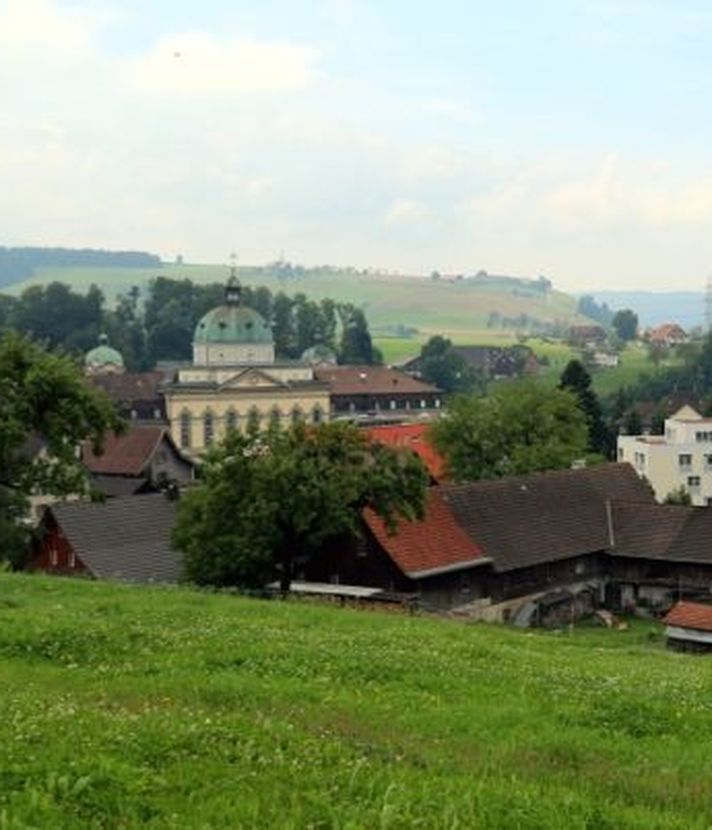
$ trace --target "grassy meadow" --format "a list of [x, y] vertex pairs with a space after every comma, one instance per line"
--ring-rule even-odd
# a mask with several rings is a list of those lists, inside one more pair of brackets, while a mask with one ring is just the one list
[[657, 624], [635, 624], [626, 632], [582, 628], [570, 633], [542, 633], [292, 602], [267, 602], [174, 589], [153, 589], [0, 573], [0, 828], [352, 828], [477, 828], [563, 830], [701, 830], [712, 827], [712, 659], [667, 653]]

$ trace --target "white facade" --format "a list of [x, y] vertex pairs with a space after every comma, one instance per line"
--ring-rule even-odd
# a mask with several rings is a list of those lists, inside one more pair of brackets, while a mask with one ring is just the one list
[[618, 461], [630, 463], [641, 477], [645, 477], [653, 488], [658, 501], [663, 501], [668, 494], [682, 487], [689, 492], [693, 506], [712, 506], [712, 418], [705, 418], [687, 405], [665, 421], [665, 434], [660, 436], [641, 435], [637, 436], [618, 436]]
[[225, 366], [271, 364], [276, 360], [273, 343], [240, 343], [218, 342], [193, 342], [193, 363], [197, 366]]

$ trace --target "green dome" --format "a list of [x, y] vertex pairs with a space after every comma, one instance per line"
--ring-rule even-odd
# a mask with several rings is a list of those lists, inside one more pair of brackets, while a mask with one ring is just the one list
[[213, 309], [203, 316], [196, 326], [194, 337], [194, 343], [272, 344], [273, 340], [271, 328], [261, 315], [252, 309], [241, 305], [228, 303]]
[[90, 367], [99, 367], [109, 365], [113, 365], [119, 367], [124, 367], [124, 362], [121, 353], [107, 345], [107, 339], [106, 335], [100, 335], [100, 345], [90, 350], [85, 357], [85, 364]]
[[326, 364], [337, 364], [337, 357], [333, 350], [321, 343], [318, 343], [308, 348], [302, 353], [301, 358], [302, 362], [313, 364], [325, 363]]

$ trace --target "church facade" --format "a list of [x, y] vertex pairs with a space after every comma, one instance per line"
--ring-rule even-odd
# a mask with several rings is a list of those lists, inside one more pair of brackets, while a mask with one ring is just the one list
[[250, 425], [263, 428], [270, 424], [287, 424], [300, 420], [316, 423], [328, 420], [330, 411], [330, 388], [328, 383], [315, 379], [313, 368], [309, 363], [278, 361], [275, 357], [273, 337], [269, 324], [255, 310], [243, 305], [239, 283], [233, 274], [227, 285], [224, 303], [208, 312], [197, 324], [194, 335], [192, 365], [178, 369], [175, 378], [163, 387], [167, 418], [173, 440], [183, 453], [192, 456], [200, 455], [211, 444], [222, 439], [229, 429], [246, 430]]

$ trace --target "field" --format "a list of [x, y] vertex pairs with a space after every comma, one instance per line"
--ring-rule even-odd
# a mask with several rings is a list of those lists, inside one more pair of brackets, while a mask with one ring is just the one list
[[636, 623], [626, 632], [582, 628], [571, 633], [534, 633], [423, 618], [203, 594], [182, 589], [146, 589], [0, 573], [0, 828], [25, 828], [463, 828], [605, 830], [673, 828], [695, 830], [712, 827], [712, 659], [665, 652], [657, 625]]

